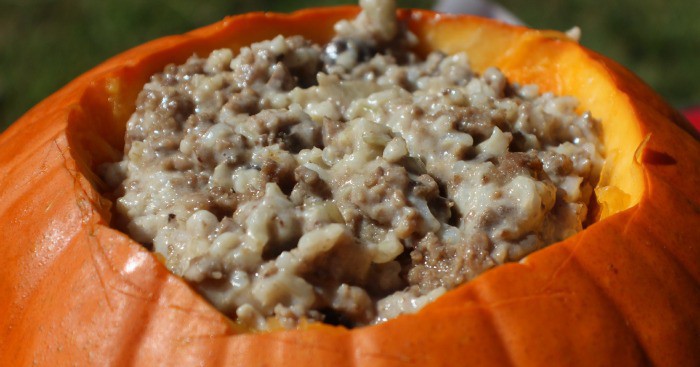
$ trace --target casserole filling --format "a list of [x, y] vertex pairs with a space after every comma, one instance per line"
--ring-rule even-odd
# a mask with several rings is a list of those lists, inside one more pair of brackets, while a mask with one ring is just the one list
[[162, 256], [168, 268], [188, 281], [219, 309], [249, 328], [294, 327], [303, 319], [352, 326], [373, 324], [417, 310], [447, 291], [500, 264], [518, 259], [582, 230], [602, 163], [599, 123], [588, 114], [576, 114], [576, 98], [539, 94], [536, 86], [513, 85], [494, 67], [478, 75], [469, 68], [468, 55], [433, 52], [422, 59], [410, 51], [416, 40], [396, 19], [393, 1], [362, 0], [363, 11], [356, 19], [336, 24], [336, 37], [326, 45], [317, 45], [299, 36], [273, 38], [238, 50], [218, 49], [205, 58], [194, 55], [183, 65], [169, 65], [145, 85], [127, 127], [124, 159], [105, 168], [104, 179], [117, 189], [116, 211], [126, 233]]

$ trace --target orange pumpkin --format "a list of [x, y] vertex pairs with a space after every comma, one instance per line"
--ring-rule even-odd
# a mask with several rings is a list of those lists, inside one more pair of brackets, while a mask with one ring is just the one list
[[655, 365], [685, 366], [700, 365], [700, 142], [689, 124], [637, 78], [613, 62], [581, 47], [558, 32], [535, 31], [471, 17], [440, 15], [425, 11], [400, 11], [400, 16], [419, 37], [421, 50], [468, 51], [476, 71], [495, 64], [513, 81], [539, 84], [542, 90], [578, 97], [581, 107], [602, 120], [607, 160], [597, 192], [600, 220], [574, 237], [533, 254], [522, 261], [497, 268], [446, 295], [417, 314], [406, 315], [380, 325], [349, 330], [326, 325], [311, 325], [302, 330], [245, 334], [163, 266], [152, 253], [109, 226], [111, 203], [101, 196], [100, 181], [94, 172], [97, 164], [121, 158], [125, 121], [133, 110], [136, 95], [147, 78], [170, 62], [182, 62], [194, 52], [201, 54], [223, 46], [235, 48], [280, 34], [299, 34], [318, 42], [328, 41], [335, 21], [356, 16], [357, 7], [308, 10], [288, 15], [258, 13], [233, 17], [184, 35], [157, 40], [118, 55], [80, 77], [35, 107], [0, 136], [0, 296], [0, 365], [224, 365], [246, 366], [279, 365], [385, 366], [480, 365]]

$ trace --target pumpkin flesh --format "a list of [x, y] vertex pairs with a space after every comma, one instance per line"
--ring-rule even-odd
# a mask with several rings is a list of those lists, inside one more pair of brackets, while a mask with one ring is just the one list
[[598, 192], [603, 218], [574, 237], [527, 257], [523, 262], [502, 266], [451, 292], [416, 315], [406, 315], [382, 325], [352, 330], [316, 324], [303, 330], [244, 335], [138, 244], [108, 226], [111, 206], [98, 194], [95, 166], [120, 156], [125, 122], [133, 109], [136, 93], [151, 74], [171, 62], [181, 62], [193, 52], [204, 53], [218, 47], [238, 47], [279, 34], [299, 34], [323, 43], [337, 19], [354, 17], [357, 8], [335, 8], [300, 12], [292, 15], [252, 14], [229, 19], [186, 35], [158, 40], [117, 56], [80, 77], [30, 111], [0, 137], [1, 196], [0, 208], [3, 257], [0, 269], [0, 290], [9, 302], [0, 303], [1, 365], [47, 364], [58, 361], [77, 364], [165, 364], [294, 365], [448, 365], [463, 362], [466, 355], [475, 364], [625, 364], [691, 365], [700, 359], [697, 343], [700, 328], [699, 203], [700, 175], [695, 157], [700, 156], [700, 143], [681, 127], [688, 125], [643, 84], [610, 61], [585, 50], [557, 34], [515, 28], [471, 17], [442, 16], [420, 11], [400, 12], [426, 49], [467, 50], [479, 72], [488, 65], [498, 66], [513, 81], [538, 84], [545, 90], [578, 97], [582, 110], [589, 110], [603, 121], [607, 161]]

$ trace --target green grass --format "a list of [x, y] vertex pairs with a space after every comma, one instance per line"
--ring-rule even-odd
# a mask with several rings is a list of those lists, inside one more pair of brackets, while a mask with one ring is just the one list
[[[217, 21], [225, 15], [262, 9], [283, 12], [316, 5], [350, 4], [354, 1], [312, 0], [290, 1], [256, 0], [209, 0], [198, 2], [187, 0], [0, 0], [0, 92], [0, 131], [7, 126], [32, 106], [78, 75], [111, 56], [136, 45], [163, 35], [179, 33]], [[503, 4], [532, 27], [564, 30], [577, 24], [584, 30], [582, 43], [619, 61], [637, 73], [678, 107], [700, 102], [700, 23], [696, 18], [700, 15], [700, 1], [625, 0], [601, 2], [578, 0], [535, 0], [531, 1], [503, 0]], [[432, 2], [428, 0], [400, 1], [401, 6], [430, 7]]]

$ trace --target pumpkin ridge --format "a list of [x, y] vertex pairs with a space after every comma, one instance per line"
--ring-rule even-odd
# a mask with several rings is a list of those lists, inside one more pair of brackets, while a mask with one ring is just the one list
[[[2, 232], [10, 234], [20, 228], [27, 230], [29, 225], [22, 222], [30, 221], [27, 217], [36, 212], [59, 211], [65, 206], [73, 204], [69, 197], [55, 190], [41, 194], [52, 197], [47, 206], [45, 202], [35, 202], [37, 188], [30, 184], [23, 183], [17, 185], [15, 190], [11, 190], [14, 195], [9, 197], [5, 192], [3, 196], [1, 211], [9, 213], [23, 213], [19, 215], [15, 214], [15, 220], [7, 222], [3, 220], [0, 228], [5, 227]], [[32, 276], [28, 279], [24, 278], [20, 284], [10, 288], [14, 294], [22, 294], [20, 299], [33, 302], [42, 274], [50, 273], [53, 265], [58, 257], [62, 256], [68, 245], [56, 246], [46, 243], [46, 237], [26, 244], [32, 251], [32, 260], [45, 262], [44, 266], [32, 272]], [[36, 179], [51, 181], [56, 179], [68, 172], [61, 159], [54, 156], [50, 159], [40, 158], [45, 168]], [[18, 251], [14, 256], [11, 251], [17, 247], [4, 250], [4, 257], [11, 259], [10, 264], [21, 269], [31, 266], [25, 263], [26, 259]], [[0, 272], [0, 279], [11, 279], [12, 270], [18, 269], [6, 266], [2, 266]], [[53, 151], [54, 147], [61, 150], [56, 139], [44, 142], [41, 146], [48, 151]], [[6, 175], [7, 180], [14, 179], [21, 182], [26, 176], [25, 172], [20, 171], [14, 176]], [[43, 258], [37, 259], [46, 247], [52, 248], [50, 259]], [[71, 242], [77, 236], [78, 230], [69, 231], [68, 236], [62, 236], [66, 241]], [[8, 311], [3, 311], [2, 314], [9, 315], [8, 321], [12, 321], [13, 313]], [[9, 309], [22, 309], [16, 304], [8, 305]], [[41, 236], [49, 236], [46, 232], [42, 231]], [[39, 229], [31, 228], [39, 233]], [[25, 313], [29, 310], [25, 309], [21, 311]], [[49, 157], [48, 153], [43, 157]], [[32, 177], [30, 181], [36, 178]]]
[[629, 322], [629, 318], [625, 316], [619, 305], [606, 289], [600, 285], [593, 275], [579, 260], [575, 255], [571, 262], [578, 269], [585, 274], [590, 282], [598, 291], [599, 295], [607, 301], [611, 305], [610, 309], [614, 310], [620, 321], [626, 326], [629, 333], [636, 343], [635, 349], [641, 356], [644, 365], [653, 365], [651, 357], [648, 354], [645, 348], [643, 348], [644, 344], [638, 330]]
[[[649, 321], [650, 317], [656, 320], [660, 317], [665, 321], [676, 321], [675, 325], [679, 325], [667, 306], [665, 295], [658, 293], [663, 287], [664, 282], [655, 275], [644, 273], [645, 277], [636, 277], [632, 279], [631, 274], [638, 274], [640, 268], [646, 269], [643, 252], [651, 246], [642, 247], [638, 245], [641, 241], [628, 235], [624, 235], [620, 227], [625, 226], [638, 215], [637, 210], [618, 216], [616, 221], [609, 221], [609, 232], [605, 235], [619, 237], [618, 246], [608, 248], [607, 256], [603, 256], [597, 248], [576, 257], [575, 262], [587, 276], [600, 290], [602, 295], [609, 299], [613, 309], [619, 313], [626, 326], [637, 341], [646, 361], [656, 365], [683, 365], [678, 355], [651, 355], [647, 353], [649, 346], [666, 339], [659, 336], [651, 335], [669, 327]], [[656, 291], [641, 293], [635, 290], [634, 285], [639, 283], [648, 284]], [[642, 312], [638, 306], [640, 302], [655, 305], [651, 315]], [[589, 232], [591, 239], [590, 243], [595, 247], [605, 246], [597, 239], [598, 232]], [[612, 268], [603, 269], [603, 264], [609, 261], [613, 262]], [[646, 282], [650, 280], [658, 280], [656, 285]], [[667, 358], [676, 358], [676, 362], [670, 362]], [[611, 260], [602, 260], [601, 256]], [[661, 305], [665, 309], [658, 309]]]
[[[138, 365], [138, 356], [132, 350], [132, 346], [141, 344], [147, 335], [145, 331], [153, 318], [153, 314], [159, 310], [154, 307], [146, 307], [140, 309], [138, 313], [138, 322], [132, 323], [133, 326], [128, 326], [122, 327], [122, 332], [120, 334], [120, 338], [123, 342], [119, 351], [117, 351], [115, 358], [115, 365], [121, 366]], [[152, 299], [157, 299], [162, 292], [164, 287], [164, 283], [155, 283], [155, 286], [151, 286], [151, 290], [148, 296]], [[122, 292], [122, 291], [112, 287], [112, 291]], [[134, 297], [130, 293], [128, 297]], [[123, 331], [127, 331], [126, 336]]]
[[516, 366], [513, 353], [506, 342], [502, 331], [507, 329], [497, 322], [494, 316], [494, 312], [498, 312], [495, 310], [491, 310], [489, 306], [487, 306], [482, 294], [477, 286], [474, 286], [474, 296], [476, 302], [479, 306], [484, 308], [484, 313], [489, 324], [496, 335], [496, 339], [499, 343], [498, 347], [502, 350], [506, 360], [507, 366]]
[[[0, 202], [0, 211], [5, 212], [12, 210], [13, 204], [18, 203], [18, 208], [22, 207], [21, 203], [26, 201], [26, 197], [31, 197], [32, 193], [32, 184], [40, 180], [41, 176], [46, 175], [49, 169], [45, 168], [40, 174], [37, 174], [33, 177], [26, 177], [22, 174], [25, 170], [21, 164], [15, 164], [0, 175], [0, 184], [4, 188], [10, 188], [3, 191], [3, 196]], [[46, 152], [43, 157], [47, 158], [50, 156], [51, 147], [43, 147]], [[48, 159], [43, 159], [43, 163], [48, 161]], [[46, 167], [48, 165], [44, 163], [41, 165]]]
[[[380, 360], [388, 362], [394, 362], [409, 366], [421, 366], [421, 361], [425, 363], [425, 355], [422, 360], [413, 356], [391, 351], [385, 351], [380, 346], [379, 351], [368, 351], [362, 347], [363, 343], [366, 343], [367, 335], [361, 334], [350, 331], [347, 333], [349, 341], [348, 343], [351, 347], [346, 350], [354, 352], [345, 353], [346, 355], [350, 354], [351, 356], [348, 360], [352, 361], [347, 366], [362, 366], [367, 359], [376, 360]], [[374, 337], [371, 335], [370, 339]], [[362, 327], [367, 328], [368, 326]]]
[[[548, 277], [547, 283], [542, 285], [541, 290], [543, 292], [551, 287], [556, 280], [559, 273], [565, 270], [569, 262], [575, 260], [576, 252], [580, 250], [584, 243], [583, 240], [584, 236], [581, 232], [565, 240], [550, 246], [560, 246], [568, 252], [567, 256]], [[528, 264], [527, 257], [520, 262], [523, 266]], [[590, 224], [587, 228], [589, 228], [594, 225], [598, 224], [599, 222]]]
[[[479, 303], [476, 299], [474, 287], [468, 283], [453, 290], [421, 310], [418, 315], [407, 315], [386, 323], [391, 324], [408, 317], [414, 317], [423, 319], [438, 318], [434, 327], [439, 332], [442, 328], [460, 324], [469, 324], [462, 327], [462, 329], [468, 329], [451, 344], [462, 355], [468, 355], [476, 361], [470, 360], [475, 365], [484, 365], [483, 357], [477, 353], [487, 353], [491, 365], [506, 365], [513, 362], [511, 356], [497, 352], [502, 350], [503, 337], [495, 328], [491, 318], [484, 315], [488, 310], [489, 304]], [[440, 324], [443, 318], [449, 319], [444, 324]], [[478, 325], [471, 324], [478, 320]], [[480, 339], [477, 344], [475, 339]], [[429, 334], [423, 332], [423, 336]]]
[[[674, 201], [671, 206], [679, 212], [684, 213], [692, 212], [697, 222], [700, 222], [700, 205], [696, 203], [686, 196], [679, 197], [670, 194], [675, 192], [672, 188], [673, 186], [661, 179], [656, 179], [650, 193], [650, 197], [661, 186], [664, 193], [659, 195]], [[695, 273], [691, 272], [692, 265], [696, 263], [692, 261], [692, 256], [683, 256], [679, 254], [677, 246], [663, 246], [668, 254], [666, 255], [679, 265], [686, 274], [694, 281], [696, 286], [700, 287], [700, 271]], [[694, 239], [700, 238], [700, 230], [691, 226], [684, 227], [685, 231], [676, 231], [666, 234], [666, 237], [670, 236], [674, 236], [681, 242], [692, 244]], [[658, 208], [654, 200], [648, 199], [643, 202], [649, 209], [644, 211], [644, 221], [652, 223], [661, 219], [652, 215], [652, 213], [662, 213], [666, 208]], [[657, 240], [657, 243], [664, 243], [663, 239], [665, 235], [652, 231], [652, 226], [643, 226], [644, 231]], [[685, 240], [678, 237], [684, 234]], [[681, 259], [689, 259], [686, 263]], [[683, 208], [684, 203], [689, 209]], [[684, 233], [690, 231], [692, 233]]]
[[[15, 345], [9, 348], [18, 351], [17, 358], [25, 358], [25, 363], [9, 363], [6, 365], [29, 365], [28, 361], [32, 356], [20, 353], [23, 349], [19, 346], [34, 346], [37, 350], [47, 343], [45, 336], [40, 334], [51, 335], [55, 328], [55, 324], [49, 322], [39, 328], [43, 332], [31, 334], [31, 331], [37, 331], [32, 328], [25, 326], [34, 324], [38, 313], [50, 307], [51, 298], [47, 299], [47, 295], [44, 289], [51, 286], [45, 282], [40, 281], [30, 286], [30, 289], [26, 290], [22, 298], [23, 306], [19, 305], [15, 306], [10, 314], [11, 317], [14, 313], [17, 317], [13, 328], [11, 318], [8, 330], [11, 336], [14, 328], [14, 334], [27, 335], [29, 340], [13, 340], [19, 345]], [[56, 258], [44, 267], [44, 273], [49, 275], [66, 271], [62, 269], [63, 263], [62, 259], [74, 260], [70, 253], [73, 245], [76, 245], [80, 238], [80, 233], [74, 233], [72, 237], [68, 240], [69, 244], [64, 247], [61, 252], [54, 256]], [[38, 360], [35, 356], [34, 363]], [[1, 358], [3, 353], [0, 353]]]
[[[0, 211], [6, 212], [6, 207], [9, 203], [17, 201], [17, 197], [35, 190], [33, 182], [40, 181], [42, 177], [52, 164], [51, 159], [52, 147], [58, 147], [58, 140], [62, 137], [58, 132], [53, 136], [43, 141], [37, 147], [33, 147], [27, 154], [17, 156], [17, 161], [11, 160], [7, 164], [1, 163], [6, 168], [0, 178], [0, 185], [4, 188], [3, 193], [3, 197], [0, 201]], [[38, 160], [37, 154], [43, 155], [40, 166], [45, 171], [26, 173], [25, 165], [33, 161]], [[13, 189], [7, 189], [9, 185]]]
[[[636, 342], [633, 348], [641, 357], [644, 365], [652, 365], [651, 360], [644, 347], [639, 334], [629, 322], [629, 318], [624, 313], [615, 300], [610, 294], [596, 279], [593, 273], [583, 265], [579, 259], [581, 251], [575, 251], [567, 246], [562, 247], [571, 254], [567, 259], [567, 264], [571, 271], [577, 272], [584, 275], [579, 280], [585, 280], [589, 285], [595, 289], [598, 296], [602, 301], [608, 305], [607, 309], [613, 311], [616, 317], [619, 325], [624, 325], [628, 335]], [[624, 212], [616, 214], [616, 218], [627, 217], [633, 214], [635, 208], [630, 208]], [[582, 232], [583, 236], [579, 242], [584, 243], [590, 241], [584, 241], [587, 236], [587, 232]], [[573, 294], [578, 297], [578, 294]]]
[[[312, 341], [315, 339], [306, 337], [311, 331], [302, 331], [300, 336], [298, 333], [287, 331], [282, 331], [262, 334], [258, 334], [263, 338], [255, 338], [256, 334], [250, 335], [241, 335], [239, 339], [244, 339], [244, 345], [249, 345], [263, 342], [266, 348], [271, 354], [267, 356], [272, 360], [292, 360], [290, 364], [313, 360], [310, 354], [320, 352], [327, 356], [332, 355], [334, 361], [333, 366], [337, 367], [344, 366], [353, 366], [350, 361], [354, 362], [358, 355], [351, 352], [349, 348], [337, 348], [328, 345], [324, 342], [316, 343]], [[254, 355], [244, 355], [250, 360], [237, 360], [232, 364], [241, 366], [252, 365], [261, 365], [260, 360]], [[348, 340], [348, 334], [345, 330], [342, 335], [343, 338], [338, 340], [343, 342], [343, 347]], [[284, 350], [295, 350], [293, 354], [285, 355]], [[352, 353], [352, 357], [347, 356]], [[290, 349], [286, 349], [287, 345]]]
[[[567, 245], [548, 248], [529, 257], [531, 265], [530, 269], [510, 267], [512, 274], [504, 275], [505, 271], [486, 273], [477, 285], [487, 291], [484, 295], [493, 300], [486, 304], [498, 314], [502, 324], [508, 325], [510, 339], [507, 343], [516, 346], [516, 357], [519, 362], [524, 360], [533, 365], [552, 364], [547, 351], [552, 350], [571, 350], [579, 353], [567, 356], [555, 354], [558, 359], [555, 365], [587, 365], [585, 361], [590, 357], [589, 353], [598, 350], [608, 356], [607, 363], [612, 363], [610, 352], [614, 352], [617, 359], [628, 362], [640, 358], [639, 344], [629, 345], [633, 340], [626, 324], [626, 319], [610, 298], [601, 292], [599, 285], [592, 281], [577, 260], [578, 255], [567, 261], [573, 251]], [[506, 286], [517, 280], [524, 287], [523, 291], [518, 288], [511, 290]], [[550, 291], [538, 297], [530, 296], [541, 293], [541, 283], [546, 283]], [[561, 321], [557, 324], [539, 324], [550, 317], [554, 317]], [[614, 338], [614, 343], [602, 341], [603, 345], [596, 345], [602, 336]], [[499, 304], [504, 300], [510, 300], [506, 307], [495, 309], [491, 304]], [[554, 298], [547, 295], [556, 291], [561, 297]], [[531, 355], [533, 348], [542, 348], [542, 351]], [[560, 274], [552, 281], [551, 275], [556, 270]], [[587, 248], [583, 247], [575, 253], [585, 253]], [[586, 236], [581, 242], [590, 242], [590, 238]], [[532, 340], [532, 335], [538, 335], [537, 342]], [[566, 326], [570, 323], [573, 330]], [[565, 315], [558, 314], [565, 311]]]
[[[647, 239], [645, 247], [656, 253], [645, 256], [646, 264], [651, 264], [651, 260], [663, 258], [671, 265], [665, 266], [669, 270], [660, 271], [658, 266], [648, 266], [648, 268], [656, 270], [660, 283], [668, 285], [675, 285], [679, 283], [688, 283], [689, 287], [678, 287], [684, 289], [689, 289], [694, 288], [699, 292], [685, 294], [669, 289], [667, 299], [670, 303], [671, 299], [675, 299], [675, 304], [687, 308], [689, 312], [700, 308], [700, 281], [693, 276], [684, 263], [681, 262], [679, 258], [673, 250], [667, 247], [662, 250], [654, 244], [663, 243], [663, 239], [660, 235], [649, 230], [647, 226], [641, 226], [644, 235], [642, 237]], [[664, 278], [669, 278], [673, 278], [673, 282], [663, 282]], [[695, 306], [689, 303], [690, 299], [695, 299]], [[640, 221], [647, 218], [641, 216]], [[700, 324], [700, 320], [696, 320], [696, 324]], [[641, 251], [637, 253], [645, 253]], [[642, 241], [637, 242], [642, 244]]]
[[111, 301], [109, 294], [109, 288], [106, 283], [102, 271], [102, 266], [100, 266], [101, 263], [98, 259], [96, 251], [99, 251], [103, 257], [106, 257], [101, 246], [92, 242], [96, 242], [94, 238], [88, 233], [85, 234], [87, 241], [83, 246], [89, 247], [85, 250], [89, 251], [90, 256], [91, 264], [96, 274], [106, 303], [108, 308], [114, 313], [115, 309]]

